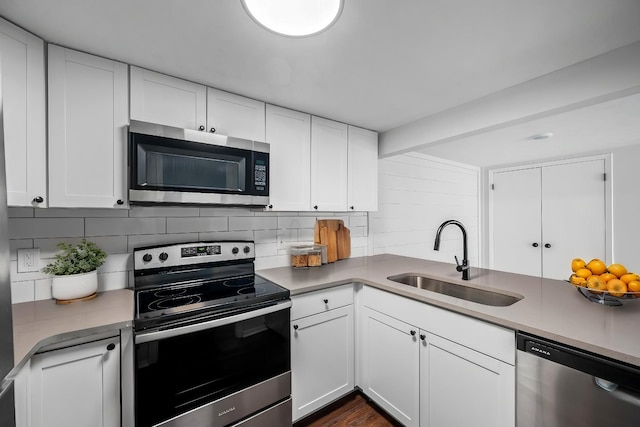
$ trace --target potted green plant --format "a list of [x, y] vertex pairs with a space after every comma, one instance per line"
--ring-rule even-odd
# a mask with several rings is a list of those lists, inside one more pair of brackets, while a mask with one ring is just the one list
[[55, 261], [44, 267], [43, 272], [54, 275], [52, 279], [52, 295], [58, 302], [82, 299], [89, 299], [95, 297], [98, 285], [97, 276], [97, 268], [104, 264], [107, 254], [94, 243], [84, 239], [77, 245], [61, 242], [57, 246], [63, 251], [55, 255]]

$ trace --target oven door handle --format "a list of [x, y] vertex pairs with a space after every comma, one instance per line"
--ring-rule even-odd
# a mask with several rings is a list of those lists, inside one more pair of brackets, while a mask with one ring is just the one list
[[276, 304], [258, 309], [245, 312], [239, 314], [194, 324], [184, 326], [171, 329], [147, 332], [143, 332], [135, 335], [135, 343], [138, 344], [184, 335], [230, 324], [287, 309], [292, 306], [292, 302], [288, 300]]

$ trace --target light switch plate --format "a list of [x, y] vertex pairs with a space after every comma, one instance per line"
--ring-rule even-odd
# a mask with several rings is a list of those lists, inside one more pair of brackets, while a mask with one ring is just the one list
[[40, 248], [27, 248], [25, 249], [18, 249], [17, 252], [18, 259], [17, 272], [19, 273], [34, 272], [38, 272], [40, 269]]

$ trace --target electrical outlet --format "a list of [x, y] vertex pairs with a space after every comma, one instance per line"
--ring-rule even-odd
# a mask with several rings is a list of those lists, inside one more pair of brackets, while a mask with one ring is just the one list
[[18, 249], [17, 253], [18, 259], [17, 272], [20, 273], [32, 272], [36, 272], [40, 270], [40, 248], [28, 248], [26, 249]]

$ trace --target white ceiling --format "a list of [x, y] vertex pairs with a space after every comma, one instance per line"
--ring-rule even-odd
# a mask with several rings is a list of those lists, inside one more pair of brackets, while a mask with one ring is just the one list
[[[50, 42], [129, 63], [283, 106], [379, 131], [383, 131], [450, 108], [640, 40], [640, 0], [347, 0], [341, 18], [330, 30], [311, 38], [287, 38], [269, 33], [252, 21], [237, 0], [1, 0], [0, 15]], [[503, 135], [514, 140], [516, 135]]]

